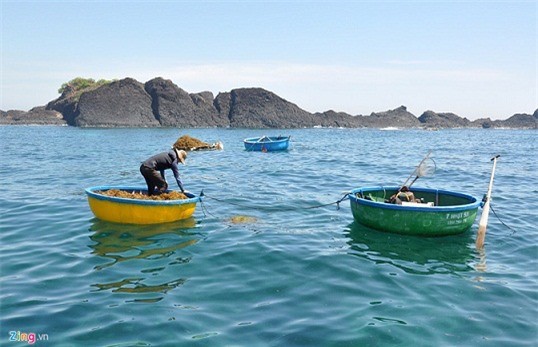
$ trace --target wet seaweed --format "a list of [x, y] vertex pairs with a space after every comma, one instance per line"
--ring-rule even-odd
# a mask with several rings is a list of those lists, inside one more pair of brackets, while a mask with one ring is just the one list
[[180, 200], [189, 199], [186, 195], [178, 191], [174, 191], [163, 193], [156, 195], [149, 196], [145, 193], [138, 191], [134, 191], [130, 192], [122, 190], [114, 189], [103, 191], [96, 191], [97, 194], [113, 197], [126, 198], [132, 199], [153, 200]]

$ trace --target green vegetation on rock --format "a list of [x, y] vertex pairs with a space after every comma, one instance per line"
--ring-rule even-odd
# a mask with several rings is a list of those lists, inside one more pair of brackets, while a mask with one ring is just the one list
[[101, 79], [97, 81], [93, 79], [89, 78], [76, 77], [68, 82], [62, 84], [62, 86], [58, 89], [58, 93], [62, 94], [69, 90], [72, 94], [73, 93], [72, 97], [77, 100], [78, 100], [81, 94], [85, 92], [93, 90], [101, 86], [111, 83], [116, 80], [109, 80]]

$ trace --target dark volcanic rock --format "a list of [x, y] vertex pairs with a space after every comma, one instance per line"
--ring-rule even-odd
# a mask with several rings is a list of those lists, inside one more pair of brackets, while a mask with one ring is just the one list
[[209, 92], [205, 92], [194, 94], [189, 94], [171, 81], [160, 78], [155, 78], [145, 83], [145, 89], [152, 99], [152, 106], [153, 112], [162, 126], [193, 127], [205, 127], [226, 126], [229, 124], [227, 116], [222, 117], [213, 104], [213, 94]]
[[29, 112], [18, 110], [8, 110], [7, 112], [1, 111], [0, 114], [0, 124], [8, 125], [6, 124], [15, 125], [21, 124], [28, 125], [67, 125], [61, 113], [57, 111], [51, 110], [47, 110], [44, 105], [39, 107], [35, 107], [28, 111]]
[[197, 109], [195, 109], [196, 113], [202, 116], [206, 115], [204, 120], [202, 118], [201, 126], [208, 127], [229, 127], [229, 119], [227, 114], [220, 114], [215, 105], [215, 99], [212, 92], [206, 91], [202, 92], [189, 94]]
[[75, 119], [77, 115], [77, 111], [78, 99], [76, 92], [73, 87], [68, 85], [63, 92], [60, 97], [54, 100], [49, 102], [46, 106], [46, 110], [53, 110], [61, 113], [67, 124], [71, 125], [75, 125]]
[[392, 127], [406, 128], [415, 127], [420, 127], [420, 123], [416, 116], [409, 112], [407, 110], [405, 106], [401, 106], [396, 109], [378, 113], [373, 113], [369, 116], [363, 116], [361, 120], [362, 124], [368, 127], [379, 127], [377, 128]]
[[351, 115], [344, 112], [336, 112], [331, 110], [320, 113], [315, 113], [314, 116], [316, 116], [318, 120], [316, 125], [319, 125], [323, 127], [336, 127], [351, 128], [362, 127], [361, 123], [360, 121], [361, 117], [355, 117]]
[[425, 111], [418, 119], [423, 126], [429, 128], [457, 128], [468, 127], [471, 122], [465, 118], [462, 118], [453, 113], [436, 113], [432, 111]]
[[287, 128], [299, 128], [316, 126], [354, 128], [360, 127], [381, 128], [389, 127], [408, 128], [454, 128], [471, 127], [496, 128], [500, 127], [538, 129], [538, 109], [532, 114], [516, 114], [506, 120], [479, 119], [471, 122], [452, 113], [438, 113], [426, 110], [418, 119], [403, 106], [394, 109], [365, 116], [359, 115], [353, 116], [343, 112], [328, 111], [312, 114], [271, 92], [261, 88], [242, 88], [220, 93], [214, 98], [212, 93], [207, 91], [191, 94], [180, 88], [171, 81], [158, 77], [143, 84], [131, 78], [82, 88], [77, 84], [62, 86], [62, 96], [48, 103], [46, 107], [37, 107], [27, 112], [15, 110], [0, 113], [0, 124], [65, 124], [86, 127], [156, 127], [160, 126], [187, 127]]
[[526, 114], [515, 114], [509, 118], [503, 121], [496, 121], [495, 124], [496, 127], [519, 128], [532, 129], [538, 129], [538, 124], [536, 114], [536, 110], [534, 115]]
[[[285, 100], [273, 93], [261, 88], [244, 88], [231, 90], [229, 97], [223, 94], [217, 102], [217, 108], [228, 114], [231, 127], [250, 128], [292, 128], [311, 127], [315, 125], [317, 117], [308, 112], [301, 109], [296, 105]], [[226, 105], [226, 101], [230, 102]]]
[[82, 94], [79, 101], [77, 111], [78, 114], [75, 119], [75, 125], [83, 127], [151, 127], [160, 126], [160, 124], [154, 116], [152, 110], [152, 101], [150, 96], [144, 89], [144, 85], [133, 79], [127, 78], [122, 80], [113, 82], [102, 86], [94, 90]]
[[470, 123], [470, 127], [474, 127], [487, 129], [495, 127], [493, 121], [489, 118], [481, 118], [476, 120], [475, 120]]
[[525, 129], [538, 129], [538, 110], [536, 110], [533, 115], [527, 114], [515, 114], [509, 118], [505, 120], [491, 120], [490, 118], [486, 118], [478, 119], [470, 123], [470, 127], [493, 128], [502, 128]]
[[228, 119], [228, 127], [229, 125], [229, 120], [231, 116], [230, 112], [231, 110], [231, 93], [227, 92], [220, 92], [216, 97], [213, 102], [214, 105], [217, 111], [221, 117]]

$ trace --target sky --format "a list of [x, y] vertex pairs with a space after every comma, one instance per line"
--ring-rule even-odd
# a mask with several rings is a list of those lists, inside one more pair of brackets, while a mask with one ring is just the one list
[[168, 79], [190, 94], [209, 90], [215, 95], [238, 88], [259, 87], [268, 90], [310, 112], [334, 111], [360, 115], [386, 111], [403, 105], [418, 118], [424, 111], [451, 112], [471, 120], [481, 118], [506, 119], [517, 113], [533, 113], [538, 107], [538, 1], [419, 1], [298, 1], [42, 1], [0, 0], [1, 42], [1, 69], [0, 110], [24, 110], [43, 105], [59, 97], [58, 90], [62, 84], [77, 77], [100, 79], [121, 79], [130, 77], [144, 83], [156, 77]]

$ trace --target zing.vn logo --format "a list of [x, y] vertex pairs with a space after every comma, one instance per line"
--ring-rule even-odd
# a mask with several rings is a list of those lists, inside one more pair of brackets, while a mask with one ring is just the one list
[[9, 332], [10, 338], [9, 336], [9, 341], [20, 342], [26, 342], [29, 344], [33, 344], [37, 341], [48, 341], [49, 338], [47, 334], [26, 333], [18, 331], [11, 331]]

